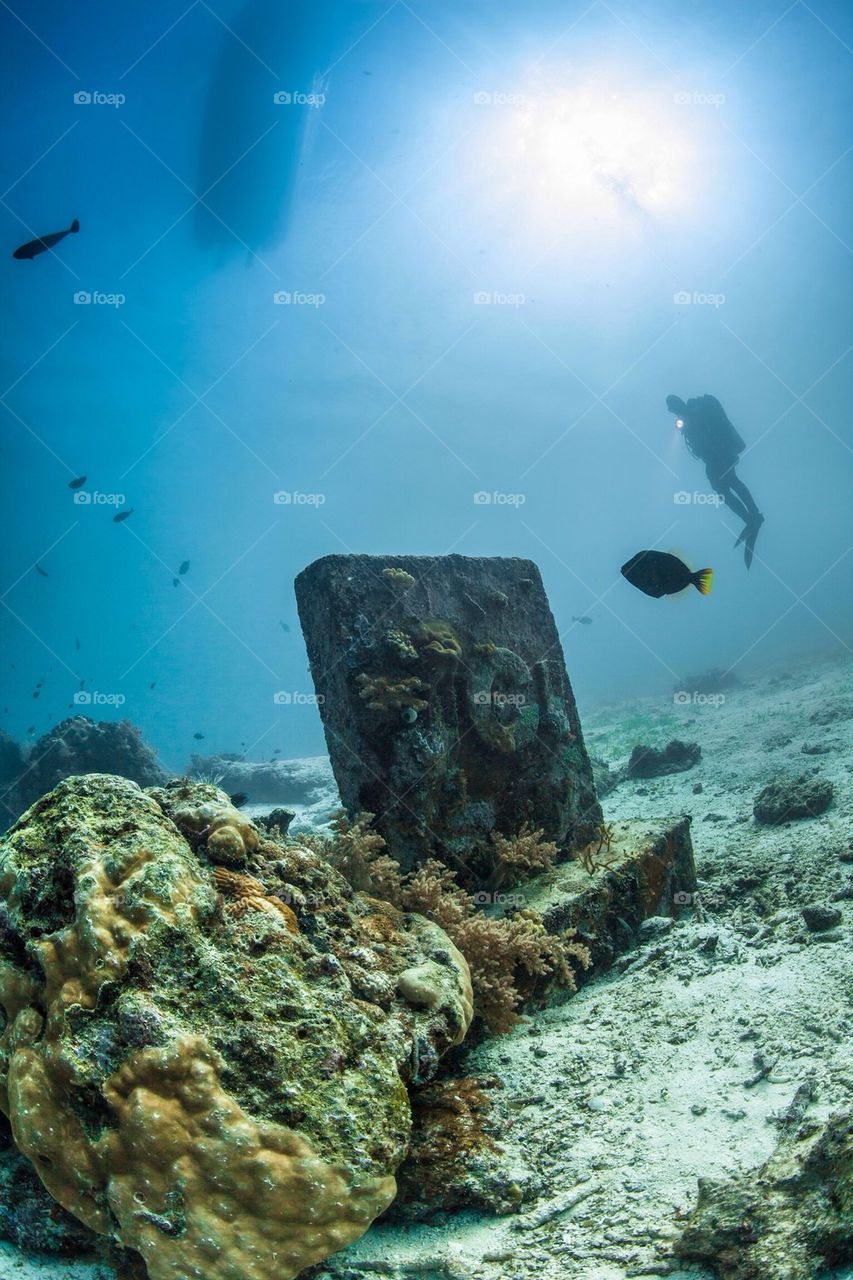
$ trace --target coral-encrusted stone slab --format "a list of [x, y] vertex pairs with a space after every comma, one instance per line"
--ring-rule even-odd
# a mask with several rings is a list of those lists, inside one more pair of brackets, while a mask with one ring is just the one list
[[557, 631], [537, 566], [529, 560], [506, 558], [352, 556], [328, 556], [311, 564], [296, 580], [296, 596], [334, 772], [347, 810], [373, 812], [394, 856], [407, 868], [431, 855], [453, 867], [471, 888], [486, 879], [488, 871], [476, 858], [492, 828], [511, 836], [527, 823], [566, 849], [585, 843], [601, 819], [591, 769]]

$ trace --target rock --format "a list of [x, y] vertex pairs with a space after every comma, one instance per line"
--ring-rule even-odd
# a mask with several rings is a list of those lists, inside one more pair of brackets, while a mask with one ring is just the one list
[[627, 776], [633, 778], [651, 778], [668, 775], [690, 769], [697, 763], [701, 756], [701, 749], [697, 743], [686, 743], [673, 738], [663, 750], [640, 745], [634, 747], [627, 765]]
[[833, 798], [834, 790], [832, 782], [827, 779], [805, 775], [796, 776], [780, 774], [765, 785], [754, 799], [753, 812], [757, 821], [767, 824], [779, 824], [794, 819], [818, 816], [828, 808]]
[[398, 1195], [385, 1217], [394, 1222], [431, 1220], [438, 1214], [474, 1209], [494, 1215], [516, 1212], [528, 1188], [530, 1175], [511, 1168], [497, 1138], [513, 1123], [502, 1094], [503, 1084], [494, 1076], [441, 1079], [413, 1093], [413, 1131], [408, 1157], [398, 1171]]
[[801, 910], [802, 917], [810, 931], [818, 932], [832, 928], [841, 922], [842, 916], [841, 909], [824, 904], [815, 903], [804, 906]]
[[809, 755], [823, 755], [830, 754], [835, 748], [832, 744], [822, 743], [813, 744], [803, 743], [801, 747], [801, 753]]
[[192, 756], [186, 771], [190, 777], [203, 781], [211, 782], [230, 794], [245, 792], [251, 804], [310, 807], [326, 802], [330, 811], [340, 806], [329, 760], [324, 756], [263, 762], [251, 762], [232, 755], [202, 756], [196, 754]]
[[829, 704], [816, 710], [809, 718], [810, 723], [821, 726], [853, 718], [853, 701], [843, 700], [837, 703]]
[[600, 799], [612, 792], [622, 779], [624, 775], [622, 771], [612, 769], [609, 763], [601, 757], [591, 756], [591, 763], [596, 791]]
[[76, 715], [61, 722], [34, 744], [27, 763], [27, 773], [21, 788], [24, 807], [29, 806], [67, 777], [89, 774], [114, 774], [137, 783], [142, 787], [162, 785], [170, 776], [159, 764], [154, 750], [144, 742], [140, 730], [128, 720], [96, 722], [83, 715]]
[[663, 936], [673, 928], [674, 922], [673, 918], [668, 916], [650, 916], [641, 923], [639, 930], [640, 940], [644, 942]]
[[296, 580], [297, 600], [333, 768], [349, 814], [371, 812], [393, 855], [406, 869], [431, 856], [452, 865], [467, 884], [480, 884], [485, 868], [477, 864], [492, 829], [512, 837], [527, 823], [567, 850], [588, 840], [602, 820], [592, 774], [554, 620], [535, 564], [519, 559], [451, 557], [328, 556], [310, 565]]
[[17, 1151], [14, 1145], [9, 1124], [5, 1117], [0, 1117], [0, 1238], [8, 1240], [27, 1253], [45, 1253], [69, 1256], [92, 1253], [97, 1237], [57, 1203], [46, 1190], [29, 1161]]
[[291, 824], [296, 816], [295, 812], [282, 807], [273, 808], [267, 815], [258, 815], [255, 819], [256, 824], [268, 831], [278, 830], [282, 838], [286, 836]]
[[692, 790], [693, 794], [703, 794], [703, 785], [700, 781], [693, 784]]
[[24, 806], [20, 796], [20, 788], [26, 767], [21, 749], [12, 737], [4, 731], [0, 729], [0, 830], [4, 830], [17, 816]]
[[[690, 833], [690, 818], [652, 822], [626, 821], [615, 824], [609, 849], [600, 855], [604, 864], [591, 875], [578, 860], [563, 863], [515, 888], [514, 895], [522, 907], [540, 912], [547, 932], [555, 934], [567, 929], [576, 929], [578, 940], [590, 948], [591, 965], [576, 974], [578, 986], [608, 969], [638, 939], [646, 941], [641, 932], [643, 922], [691, 905], [697, 884]], [[567, 999], [571, 993], [555, 988], [546, 994], [550, 1002]], [[652, 935], [666, 931], [666, 925], [651, 924]]]
[[[442, 930], [430, 922], [354, 892], [318, 853], [265, 840], [216, 787], [179, 780], [149, 793], [116, 776], [91, 775], [67, 780], [33, 806], [0, 844], [0, 999], [7, 1018], [0, 1041], [0, 1109], [10, 1117], [15, 1143], [53, 1197], [89, 1228], [143, 1255], [150, 1280], [193, 1274], [212, 1280], [268, 1280], [271, 1254], [280, 1280], [287, 1280], [358, 1237], [395, 1196], [395, 1172], [408, 1148], [412, 1120], [406, 1082], [429, 1081], [443, 1054], [465, 1036], [473, 1011], [468, 967]], [[399, 975], [413, 968], [433, 984], [432, 999], [415, 1008], [397, 995]]]
[[760, 1169], [746, 1171], [725, 1182], [700, 1179], [698, 1203], [674, 1249], [677, 1257], [710, 1265], [721, 1280], [811, 1280], [826, 1266], [839, 1267], [853, 1261], [853, 1124], [849, 1113], [835, 1115], [825, 1122], [812, 1121], [800, 1125], [793, 1134], [783, 1136], [769, 1160]]
[[717, 694], [734, 687], [738, 684], [738, 677], [733, 670], [726, 670], [719, 668], [712, 668], [702, 673], [687, 676], [674, 687], [674, 692], [688, 692], [692, 694], [707, 695]]

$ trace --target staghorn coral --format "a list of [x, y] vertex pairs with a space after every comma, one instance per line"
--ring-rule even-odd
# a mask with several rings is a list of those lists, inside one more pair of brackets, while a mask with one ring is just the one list
[[397, 567], [389, 567], [382, 570], [382, 576], [391, 587], [397, 591], [404, 592], [410, 589], [414, 586], [416, 581], [414, 577], [406, 571]]
[[357, 678], [360, 699], [366, 703], [369, 709], [388, 715], [396, 714], [409, 709], [419, 712], [427, 708], [429, 702], [419, 695], [429, 692], [428, 686], [417, 677], [406, 677], [398, 678], [381, 675], [374, 677], [363, 671]]
[[[142, 1255], [151, 1280], [286, 1280], [358, 1236], [394, 1196], [394, 1173], [407, 1148], [411, 1122], [406, 1080], [429, 1080], [443, 1052], [464, 1037], [472, 1012], [466, 963], [436, 924], [353, 892], [312, 850], [263, 841], [247, 851], [253, 875], [209, 865], [203, 843], [186, 839], [152, 794], [116, 777], [92, 775], [68, 780], [34, 806], [0, 844], [0, 896], [5, 902], [5, 928], [0, 939], [0, 999], [6, 1019], [0, 1041], [0, 1108], [10, 1117], [14, 1140], [54, 1198], [84, 1224]], [[236, 928], [216, 902], [271, 902], [279, 893], [290, 897], [304, 927], [281, 948], [285, 917], [276, 906], [257, 913], [251, 930]], [[180, 787], [180, 810], [194, 811], [217, 800], [204, 785]]]

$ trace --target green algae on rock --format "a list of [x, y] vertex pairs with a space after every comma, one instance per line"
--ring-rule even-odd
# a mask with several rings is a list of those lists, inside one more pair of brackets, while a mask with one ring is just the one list
[[[263, 839], [216, 788], [183, 780], [149, 794], [114, 776], [90, 775], [67, 780], [29, 810], [0, 844], [0, 895], [4, 901], [0, 953], [0, 998], [7, 1020], [0, 1042], [0, 1107], [10, 1118], [14, 1140], [56, 1200], [90, 1228], [141, 1254], [152, 1280], [264, 1280], [273, 1272], [284, 1280], [357, 1238], [394, 1197], [396, 1169], [406, 1153], [412, 1124], [406, 1082], [429, 1079], [444, 1051], [463, 1038], [471, 1018], [468, 966], [438, 927], [352, 890], [317, 853]], [[224, 876], [254, 884], [238, 914], [219, 890], [225, 861], [245, 868]]]

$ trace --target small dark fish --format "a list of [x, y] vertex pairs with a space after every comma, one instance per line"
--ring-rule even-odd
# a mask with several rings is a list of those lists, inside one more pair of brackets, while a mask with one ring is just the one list
[[678, 557], [673, 554], [650, 550], [639, 552], [621, 567], [621, 574], [633, 585], [646, 594], [655, 598], [678, 593], [689, 585], [693, 585], [703, 595], [710, 594], [713, 578], [713, 570], [709, 568], [694, 571]]
[[38, 564], [34, 565], [36, 571], [40, 576], [44, 577], [48, 577], [47, 572]]
[[149, 685], [149, 689], [153, 690], [155, 688], [156, 682], [151, 682]]
[[591, 625], [593, 621], [592, 617], [586, 616], [573, 616], [571, 621], [586, 625]]
[[81, 646], [80, 645], [80, 641], [78, 637], [75, 637], [75, 649], [79, 651]]
[[118, 523], [125, 521], [130, 515], [134, 513], [134, 509], [132, 507], [124, 511], [118, 512], [113, 518], [113, 522]]
[[42, 688], [44, 683], [43, 681], [38, 681], [35, 687], [36, 689], [40, 689]]
[[84, 688], [86, 682], [86, 678], [81, 678], [79, 684], [79, 688], [82, 689]]
[[234, 807], [239, 808], [243, 806], [248, 799], [248, 794], [243, 792], [239, 792], [229, 797], [231, 803]]
[[88, 476], [84, 474], [73, 479], [68, 483], [68, 487], [74, 490], [81, 488], [86, 482]]
[[285, 633], [289, 633], [291, 629], [289, 625], [285, 621], [280, 621], [280, 625], [282, 629]]
[[179, 579], [180, 578], [177, 577], [173, 578], [173, 586], [175, 587], [179, 586]]
[[40, 689], [35, 689], [32, 694], [33, 699], [38, 699], [40, 696]]
[[29, 726], [26, 732], [29, 734], [34, 732], [35, 730], [35, 726]]
[[12, 255], [15, 259], [22, 260], [32, 259], [36, 256], [52, 248], [68, 235], [79, 232], [80, 226], [79, 222], [75, 217], [69, 228], [55, 233], [51, 233], [26, 243], [17, 248]]
[[190, 567], [190, 561], [186, 560], [181, 563], [178, 572], [180, 576], [186, 574]]
[[195, 740], [203, 740], [205, 735], [199, 732], [195, 732], [193, 736]]

